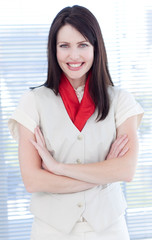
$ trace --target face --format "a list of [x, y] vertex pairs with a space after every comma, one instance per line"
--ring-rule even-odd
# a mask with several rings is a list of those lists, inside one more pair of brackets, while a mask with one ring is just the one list
[[92, 66], [94, 57], [94, 48], [88, 40], [79, 32], [73, 27], [72, 26], [67, 24], [68, 25], [63, 26], [58, 32], [57, 37], [57, 60], [59, 65], [66, 76], [74, 88], [76, 88], [84, 84], [86, 80], [86, 76], [88, 72]]

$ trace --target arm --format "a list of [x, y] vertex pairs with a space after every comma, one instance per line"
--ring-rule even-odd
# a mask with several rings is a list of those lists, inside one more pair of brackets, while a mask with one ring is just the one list
[[28, 192], [41, 192], [62, 193], [69, 193], [82, 191], [91, 188], [95, 186], [95, 184], [92, 184], [67, 177], [63, 176], [58, 176], [43, 169], [42, 168], [42, 161], [37, 151], [33, 145], [31, 144], [30, 140], [35, 140], [35, 137], [33, 133], [26, 128], [19, 124], [18, 126], [19, 130], [19, 155], [20, 167], [23, 180], [25, 186]]
[[107, 161], [88, 164], [81, 164], [77, 165], [73, 164], [65, 164], [56, 162], [54, 158], [50, 154], [46, 148], [44, 138], [38, 127], [35, 131], [36, 141], [32, 141], [33, 144], [38, 151], [44, 162], [49, 172], [54, 172], [54, 173], [60, 176], [67, 176], [75, 179], [92, 183], [99, 185], [113, 182], [118, 181], [130, 181], [130, 180], [134, 173], [137, 160], [137, 148], [136, 125], [136, 117], [132, 117], [127, 120], [118, 128], [117, 133], [117, 138], [112, 145], [107, 156]]
[[120, 181], [126, 181], [128, 182], [132, 180], [135, 172], [137, 161], [138, 150], [137, 129], [137, 116], [133, 116], [135, 117], [131, 117], [118, 127], [117, 132], [117, 136], [119, 136], [123, 134], [127, 134], [129, 140], [126, 146], [129, 149], [124, 156], [121, 157], [119, 156], [115, 158], [111, 158], [106, 160], [106, 161], [96, 163], [76, 165], [76, 166], [72, 164], [61, 164], [57, 166], [55, 170], [54, 170], [56, 174], [67, 176], [84, 181], [85, 181], [96, 184], [103, 184], [115, 182]]

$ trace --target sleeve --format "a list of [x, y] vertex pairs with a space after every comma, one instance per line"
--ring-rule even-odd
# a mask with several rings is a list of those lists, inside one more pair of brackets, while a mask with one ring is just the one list
[[132, 94], [122, 89], [118, 91], [118, 95], [116, 107], [115, 112], [116, 128], [117, 128], [130, 117], [137, 115], [138, 125], [139, 128], [140, 123], [144, 113], [143, 109], [140, 104], [136, 101]]
[[37, 125], [39, 125], [39, 117], [38, 110], [36, 105], [35, 96], [33, 92], [35, 90], [31, 90], [23, 94], [23, 95], [17, 107], [12, 115], [8, 121], [8, 127], [12, 136], [15, 140], [18, 140], [18, 123], [20, 123], [21, 124], [32, 132], [34, 133], [34, 130]]

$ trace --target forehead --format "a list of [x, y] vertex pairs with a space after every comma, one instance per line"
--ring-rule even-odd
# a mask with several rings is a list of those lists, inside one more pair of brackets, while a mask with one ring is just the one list
[[65, 42], [69, 42], [74, 40], [77, 41], [87, 41], [87, 39], [75, 28], [73, 26], [69, 24], [65, 25], [59, 29], [57, 36], [57, 42], [61, 42], [61, 41]]

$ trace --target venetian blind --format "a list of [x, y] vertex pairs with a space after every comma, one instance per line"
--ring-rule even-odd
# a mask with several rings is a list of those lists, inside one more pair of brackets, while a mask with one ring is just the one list
[[131, 92], [144, 109], [145, 113], [143, 120], [138, 132], [139, 140], [139, 159], [136, 174], [133, 182], [129, 183], [123, 183], [122, 186], [127, 201], [128, 207], [126, 217], [131, 239], [152, 239], [152, 164], [151, 160], [152, 154], [151, 148], [152, 146], [152, 117], [151, 119], [152, 111], [152, 2], [148, 1], [131, 2], [125, 1], [119, 2], [118, 11], [115, 16], [116, 22], [116, 27], [114, 39], [116, 40], [115, 47], [108, 41], [107, 47], [110, 46], [108, 53], [110, 61], [112, 51], [115, 48], [114, 61], [111, 61], [111, 70], [115, 83]]
[[[132, 92], [135, 97], [143, 107], [145, 112], [144, 118], [138, 132], [140, 145], [139, 160], [135, 177], [133, 182], [129, 183], [122, 183], [122, 187], [128, 204], [128, 208], [126, 214], [126, 218], [130, 233], [131, 239], [152, 239], [152, 164], [151, 160], [152, 156], [151, 148], [152, 128], [152, 85], [151, 81], [152, 71], [152, 4], [150, 1], [139, 1], [137, 6], [137, 1], [129, 1], [125, 0], [119, 1], [111, 1], [112, 16], [109, 23], [103, 19], [100, 22], [100, 14], [97, 13], [98, 19], [102, 28], [107, 50], [111, 75], [115, 84]], [[30, 25], [24, 24], [21, 25], [15, 24], [0, 25], [0, 240], [29, 240], [32, 221], [32, 216], [29, 211], [30, 194], [28, 194], [24, 188], [20, 174], [17, 153], [17, 145], [12, 139], [8, 131], [7, 124], [8, 119], [13, 111], [24, 91], [30, 87], [42, 84], [46, 78], [47, 68], [46, 49], [47, 39], [50, 23], [45, 25], [39, 24]], [[88, 7], [82, 0], [81, 4]], [[108, 16], [108, 10], [106, 7], [107, 14]]]
[[7, 121], [18, 102], [21, 96], [25, 90], [29, 89], [29, 87], [38, 85], [45, 81], [46, 77], [46, 66], [47, 68], [46, 51], [47, 37], [50, 26], [42, 25], [35, 26], [31, 25], [26, 25], [22, 26], [18, 25], [10, 26], [0, 26], [0, 32], [1, 38], [0, 42], [1, 54], [1, 94], [0, 111], [1, 115], [0, 120], [1, 121], [0, 128], [0, 240], [15, 240], [30, 239], [30, 232], [32, 221], [32, 217], [29, 210], [30, 193], [29, 195], [24, 188], [19, 169], [17, 145], [15, 141], [12, 141], [7, 125]]

